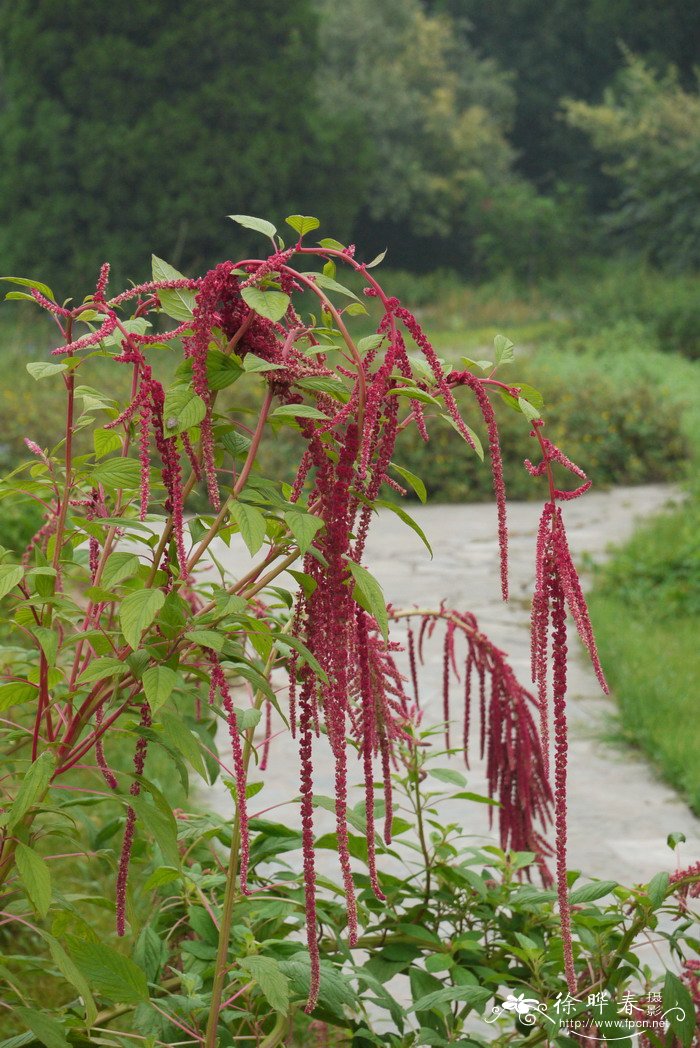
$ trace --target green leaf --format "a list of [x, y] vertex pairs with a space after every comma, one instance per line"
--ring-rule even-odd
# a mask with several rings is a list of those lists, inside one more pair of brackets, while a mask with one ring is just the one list
[[121, 450], [122, 446], [121, 438], [116, 431], [98, 428], [93, 433], [93, 444], [96, 458], [101, 458], [112, 452]]
[[228, 355], [217, 349], [210, 349], [207, 358], [206, 364], [209, 387], [214, 390], [221, 390], [233, 384], [243, 373], [243, 368]]
[[253, 352], [248, 352], [243, 359], [243, 370], [247, 373], [262, 373], [273, 370], [283, 369], [283, 365], [271, 362], [257, 356]]
[[140, 484], [140, 463], [133, 459], [120, 457], [107, 460], [97, 465], [90, 473], [89, 479], [95, 484], [102, 484], [106, 487], [114, 489], [137, 490]]
[[24, 568], [19, 565], [5, 564], [0, 566], [0, 598], [4, 597], [16, 586], [20, 583], [24, 575]]
[[63, 372], [68, 369], [66, 363], [45, 362], [31, 362], [26, 364], [26, 369], [31, 376], [37, 381]]
[[374, 334], [360, 339], [357, 345], [358, 350], [362, 353], [366, 353], [379, 348], [386, 337], [381, 334]]
[[669, 874], [663, 871], [656, 874], [650, 881], [647, 886], [647, 894], [650, 900], [653, 909], [657, 909], [664, 901], [670, 881]]
[[475, 366], [484, 371], [490, 370], [494, 366], [494, 362], [486, 359], [474, 360], [465, 356], [460, 359], [470, 368]]
[[670, 833], [667, 837], [667, 844], [670, 849], [674, 850], [681, 843], [685, 843], [687, 839], [685, 833], [678, 831]]
[[281, 320], [287, 311], [290, 303], [289, 296], [279, 291], [265, 291], [256, 287], [250, 286], [242, 289], [241, 295], [248, 306], [261, 316], [273, 322]]
[[662, 1002], [665, 1015], [668, 1019], [671, 1030], [676, 1034], [684, 1048], [688, 1048], [692, 1045], [696, 1028], [695, 1021], [695, 1007], [689, 991], [679, 978], [671, 972], [667, 970], [662, 993]]
[[353, 316], [362, 315], [368, 315], [368, 311], [362, 303], [358, 301], [359, 302], [354, 302], [347, 306], [345, 310], [345, 314]]
[[37, 800], [43, 797], [49, 784], [54, 768], [54, 757], [52, 753], [45, 751], [31, 764], [23, 779], [8, 813], [7, 828], [11, 831], [16, 827]]
[[166, 739], [179, 751], [192, 767], [204, 780], [208, 781], [204, 759], [196, 737], [179, 716], [176, 716], [169, 712], [165, 711], [160, 714], [160, 719]]
[[102, 658], [93, 659], [86, 669], [80, 675], [77, 680], [77, 684], [84, 684], [126, 672], [129, 668], [121, 660], [111, 657], [104, 657]]
[[[196, 299], [194, 290], [183, 288], [179, 289], [163, 289], [158, 292], [158, 297], [164, 312], [171, 318], [182, 322], [191, 319]], [[152, 272], [154, 281], [173, 281], [185, 279], [183, 275], [166, 262], [152, 254]]]
[[332, 291], [354, 300], [359, 301], [354, 293], [349, 289], [335, 280], [323, 274], [312, 274], [317, 285], [327, 290]]
[[[355, 996], [349, 984], [329, 962], [322, 961], [319, 1000], [320, 1007], [345, 1020], [344, 1006], [354, 1007], [356, 1003]], [[289, 979], [291, 991], [297, 996], [303, 999], [307, 998], [310, 990], [310, 961], [308, 955], [299, 953], [290, 958], [279, 962], [279, 968]]]
[[246, 228], [252, 229], [272, 238], [277, 231], [275, 226], [268, 221], [253, 216], [243, 215], [230, 215], [227, 217], [240, 225]]
[[122, 1004], [137, 1003], [148, 1000], [148, 989], [145, 974], [132, 960], [104, 943], [77, 941], [71, 945], [71, 954], [76, 964], [92, 986], [101, 994], [116, 1003]]
[[404, 397], [434, 406], [440, 407], [440, 401], [425, 391], [415, 386], [403, 386], [390, 389], [387, 395], [393, 395], [399, 397]]
[[299, 511], [288, 511], [284, 513], [284, 518], [290, 529], [301, 552], [305, 554], [312, 543], [318, 531], [324, 527], [324, 521], [317, 516]]
[[166, 864], [177, 867], [180, 863], [180, 857], [177, 844], [177, 824], [171, 809], [165, 804], [152, 803], [143, 795], [129, 797], [129, 802], [139, 819], [146, 827], [151, 834], [161, 850]]
[[109, 557], [102, 572], [100, 583], [105, 589], [109, 590], [124, 580], [135, 577], [139, 571], [140, 560], [135, 554], [124, 552], [113, 552]]
[[275, 959], [259, 955], [252, 955], [239, 960], [239, 966], [255, 980], [269, 1004], [274, 1010], [282, 1014], [287, 1014], [289, 1006], [290, 992], [288, 977], [281, 971], [278, 963]]
[[49, 667], [55, 667], [58, 648], [59, 636], [57, 630], [46, 627], [35, 627], [33, 632], [38, 641], [47, 661]]
[[234, 707], [236, 717], [236, 721], [239, 731], [243, 732], [251, 728], [255, 728], [260, 721], [262, 716], [261, 710], [254, 707]]
[[345, 245], [336, 240], [332, 238], [324, 238], [318, 242], [321, 247], [328, 249], [337, 250], [341, 251], [345, 250]]
[[494, 992], [481, 987], [468, 985], [452, 986], [423, 995], [407, 1009], [408, 1013], [430, 1010], [437, 1005], [455, 1001], [462, 1002], [477, 1007], [486, 1004]]
[[52, 958], [56, 966], [68, 983], [73, 986], [84, 1003], [87, 1023], [91, 1026], [97, 1013], [94, 1000], [89, 986], [85, 978], [73, 961], [54, 937], [43, 932], [43, 937], [48, 943]]
[[299, 236], [302, 237], [307, 233], [312, 231], [320, 226], [320, 222], [317, 218], [309, 216], [291, 215], [285, 219], [286, 223], [299, 233]]
[[531, 421], [533, 421], [541, 418], [540, 412], [534, 405], [521, 396], [518, 399], [518, 404], [523, 414]]
[[122, 601], [119, 613], [120, 626], [125, 639], [132, 649], [138, 648], [143, 632], [151, 625], [164, 603], [165, 595], [161, 590], [143, 589], [128, 594]]
[[388, 247], [381, 252], [370, 262], [365, 265], [364, 269], [370, 269], [375, 267], [379, 265], [384, 259], [387, 253]]
[[505, 336], [501, 334], [497, 334], [494, 339], [495, 355], [495, 363], [498, 365], [509, 363], [514, 360], [514, 343]]
[[28, 896], [34, 907], [41, 917], [45, 917], [50, 907], [52, 894], [51, 887], [51, 878], [48, 864], [34, 850], [22, 843], [18, 843], [16, 851], [16, 862], [19, 875]]
[[167, 390], [163, 410], [163, 428], [166, 436], [173, 437], [199, 424], [204, 418], [206, 414], [206, 406], [203, 400], [192, 389], [189, 385], [177, 384], [172, 386]]
[[23, 1023], [46, 1048], [71, 1048], [71, 1044], [65, 1037], [61, 1026], [55, 1019], [43, 1012], [41, 1013], [25, 1007], [17, 1007], [14, 1012]]
[[353, 561], [347, 560], [347, 565], [353, 577], [355, 584], [353, 592], [353, 597], [360, 606], [373, 615], [385, 640], [388, 640], [388, 617], [385, 598], [380, 585], [367, 569]]
[[424, 482], [416, 475], [404, 467], [399, 466], [392, 462], [390, 467], [403, 478], [415, 492], [421, 503], [425, 504], [427, 500], [427, 491]]
[[327, 421], [327, 416], [319, 409], [311, 405], [303, 404], [287, 404], [278, 406], [271, 414], [270, 418], [293, 418], [322, 419]]
[[463, 788], [468, 784], [466, 778], [462, 773], [452, 769], [429, 768], [429, 774], [440, 781]]
[[33, 288], [50, 300], [55, 301], [54, 294], [49, 286], [39, 281], [30, 278], [8, 277], [0, 277], [0, 280], [22, 286]]
[[161, 665], [148, 668], [143, 674], [142, 679], [145, 695], [154, 714], [168, 701], [177, 682], [177, 673], [168, 666]]
[[17, 681], [0, 685], [0, 712], [4, 711], [12, 706], [26, 702], [35, 699], [38, 693], [37, 688], [32, 684], [21, 681]]
[[190, 630], [185, 633], [185, 637], [192, 642], [204, 648], [210, 648], [214, 651], [218, 652], [222, 652], [225, 645], [226, 639], [224, 635], [213, 630], [200, 629], [198, 630]]
[[263, 544], [266, 533], [266, 520], [262, 513], [257, 509], [239, 501], [231, 503], [230, 514], [231, 520], [238, 525], [244, 541], [251, 555], [255, 555]]
[[425, 546], [432, 559], [433, 555], [433, 551], [428, 539], [423, 530], [410, 514], [400, 506], [383, 499], [377, 499], [374, 504], [392, 512], [417, 534]]
[[618, 882], [610, 880], [605, 881], [596, 881], [571, 891], [569, 899], [571, 905], [575, 905], [595, 901], [609, 894], [612, 890], [618, 886]]

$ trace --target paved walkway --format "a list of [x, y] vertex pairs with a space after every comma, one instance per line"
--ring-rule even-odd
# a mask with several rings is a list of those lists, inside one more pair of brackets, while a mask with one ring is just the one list
[[[436, 606], [443, 597], [452, 606], [475, 611], [482, 629], [510, 655], [511, 663], [522, 681], [529, 681], [529, 598], [532, 592], [535, 536], [540, 508], [537, 504], [513, 503], [509, 506], [512, 601], [504, 606], [499, 593], [495, 506], [474, 505], [411, 507], [411, 511], [430, 539], [435, 555], [432, 561], [418, 537], [392, 514], [383, 513], [373, 527], [367, 549], [367, 564], [382, 583], [387, 599], [397, 606]], [[646, 880], [661, 869], [673, 869], [674, 858], [665, 843], [669, 831], [683, 831], [689, 841], [681, 851], [685, 865], [700, 858], [700, 824], [672, 790], [657, 780], [649, 764], [600, 741], [601, 731], [614, 715], [612, 704], [602, 696], [585, 657], [573, 643], [569, 699], [570, 736], [569, 765], [569, 866], [590, 875], [630, 883]], [[639, 519], [649, 516], [669, 499], [669, 489], [662, 486], [646, 486], [589, 494], [563, 508], [572, 552], [579, 564], [584, 553], [600, 560], [609, 544], [627, 538]], [[280, 804], [298, 791], [296, 747], [290, 747], [286, 736], [274, 740], [266, 786], [253, 803], [261, 809]], [[429, 652], [421, 678], [427, 722], [441, 720], [441, 651], [438, 643]], [[464, 803], [465, 830], [479, 836], [486, 833], [485, 806]], [[315, 762], [317, 792], [331, 795], [332, 768], [323, 746]], [[222, 787], [211, 790], [211, 802], [217, 811], [231, 812], [231, 799]], [[296, 824], [299, 806], [284, 806], [269, 815]], [[470, 790], [482, 791], [484, 784], [477, 766], [468, 776]], [[234, 568], [234, 554], [222, 547], [216, 554]], [[332, 829], [332, 817], [320, 812], [320, 830]]]

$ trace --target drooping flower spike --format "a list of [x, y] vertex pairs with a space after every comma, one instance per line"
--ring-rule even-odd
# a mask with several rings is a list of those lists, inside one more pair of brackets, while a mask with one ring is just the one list
[[[573, 619], [580, 638], [587, 650], [603, 692], [608, 693], [608, 686], [599, 659], [589, 615], [579, 577], [570, 554], [562, 513], [555, 499], [568, 500], [582, 496], [590, 486], [584, 472], [542, 434], [542, 424], [539, 420], [530, 434], [538, 440], [543, 458], [536, 467], [527, 459], [524, 464], [533, 477], [548, 476], [551, 499], [545, 503], [538, 528], [536, 550], [535, 583], [531, 615], [531, 664], [532, 678], [537, 687], [542, 738], [549, 749], [548, 670], [551, 657], [554, 740], [554, 789], [557, 883], [567, 984], [572, 994], [576, 989], [567, 880], [567, 754], [568, 747], [566, 705], [567, 679], [567, 642], [566, 619], [567, 609]], [[561, 491], [554, 486], [552, 463], [557, 463], [582, 480], [582, 484], [573, 491]]]
[[[257, 449], [277, 406], [294, 419], [303, 447], [289, 474], [288, 502], [323, 522], [302, 555], [283, 511], [269, 508], [275, 520], [264, 561], [231, 591], [250, 599], [264, 588], [268, 566], [273, 577], [278, 556], [300, 559], [307, 585], [298, 591], [289, 630], [311, 661], [294, 649], [287, 661], [291, 731], [298, 741], [307, 934], [311, 965], [310, 1011], [318, 998], [320, 974], [316, 933], [313, 760], [315, 747], [329, 746], [334, 765], [336, 832], [350, 943], [357, 941], [358, 923], [347, 826], [348, 780], [356, 763], [364, 787], [370, 881], [377, 898], [384, 898], [376, 857], [379, 841], [391, 842], [392, 814], [391, 776], [402, 747], [413, 745], [415, 724], [420, 721], [418, 671], [425, 639], [441, 624], [444, 628], [443, 716], [447, 726], [455, 681], [464, 695], [462, 717], [465, 758], [478, 718], [479, 749], [485, 760], [490, 792], [499, 802], [499, 833], [503, 847], [534, 851], [547, 879], [545, 830], [553, 809], [560, 829], [565, 815], [564, 608], [569, 609], [602, 677], [583, 595], [571, 560], [556, 499], [576, 498], [588, 488], [584, 475], [535, 426], [544, 460], [530, 472], [551, 477], [552, 464], [563, 466], [584, 482], [572, 493], [551, 487], [538, 542], [538, 579], [533, 608], [533, 665], [542, 715], [542, 740], [532, 714], [535, 701], [517, 682], [502, 653], [484, 637], [472, 615], [441, 608], [431, 612], [410, 611], [407, 654], [410, 697], [384, 619], [368, 601], [365, 550], [377, 500], [387, 488], [406, 493], [390, 472], [399, 438], [408, 426], [427, 441], [429, 411], [418, 397], [402, 412], [401, 387], [420, 390], [438, 400], [469, 447], [477, 444], [455, 396], [461, 386], [486, 426], [497, 507], [503, 597], [507, 597], [507, 529], [500, 441], [488, 390], [494, 382], [444, 365], [415, 317], [383, 289], [350, 249], [306, 248], [301, 242], [266, 258], [220, 263], [200, 279], [153, 280], [107, 298], [108, 266], [102, 266], [92, 298], [72, 310], [34, 294], [64, 330], [66, 344], [53, 351], [63, 357], [117, 338], [115, 363], [132, 371], [130, 400], [103, 425], [123, 433], [123, 454], [137, 453], [141, 479], [129, 504], [143, 520], [153, 508], [152, 476], [160, 475], [167, 520], [154, 556], [151, 583], [182, 597], [194, 621], [212, 603], [194, 568], [235, 500], [254, 488]], [[297, 253], [351, 266], [366, 282], [365, 292], [380, 312], [375, 335], [360, 351], [346, 327], [344, 308], [331, 301], [319, 276], [292, 264]], [[208, 666], [213, 698], [221, 697], [232, 748], [241, 843], [241, 887], [245, 890], [249, 859], [245, 792], [248, 746], [244, 749], [224, 665], [210, 649], [200, 651], [198, 666]], [[260, 414], [252, 429], [221, 412], [214, 375], [222, 357], [235, 355], [235, 365], [256, 374], [264, 392]], [[181, 431], [177, 418], [166, 417], [166, 391], [150, 362], [153, 345], [181, 341], [188, 368], [180, 370], [179, 384], [187, 384], [199, 423]], [[103, 732], [118, 714], [100, 703], [89, 709], [94, 733], [80, 742], [80, 731], [91, 727], [65, 711], [64, 768], [98, 742], [97, 763], [110, 786], [112, 775], [102, 749]], [[165, 332], [130, 330], [121, 319], [123, 306], [132, 302], [136, 318], [148, 318], [175, 289], [194, 293], [193, 315]], [[210, 535], [189, 550], [185, 530], [186, 499], [201, 477], [215, 515]], [[554, 656], [555, 790], [547, 781], [546, 660]], [[223, 471], [218, 437], [242, 429], [250, 443], [244, 465]], [[119, 874], [118, 922], [123, 928], [126, 879], [136, 816], [128, 816]], [[70, 500], [71, 510], [103, 517], [111, 508], [85, 484]], [[298, 292], [316, 296], [324, 327], [299, 316], [296, 305]], [[62, 511], [60, 490], [35, 544], [47, 545]], [[289, 299], [277, 310], [250, 307], [270, 290]], [[76, 338], [72, 329], [88, 308], [98, 328]], [[91, 602], [86, 613], [84, 631], [99, 627], [103, 605]], [[108, 549], [92, 545], [88, 554], [95, 579]], [[195, 713], [204, 707], [197, 677], [189, 681]], [[265, 764], [273, 733], [268, 702], [263, 759]], [[384, 825], [379, 828], [374, 794], [381, 789], [384, 801]], [[137, 764], [145, 761], [145, 733], [137, 746]], [[148, 727], [148, 706], [141, 705], [142, 727]], [[565, 854], [556, 856], [560, 883]]]

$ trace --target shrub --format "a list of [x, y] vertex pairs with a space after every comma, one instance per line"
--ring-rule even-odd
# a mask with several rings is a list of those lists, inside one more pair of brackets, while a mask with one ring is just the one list
[[[620, 926], [621, 916], [593, 914], [585, 925], [572, 908], [566, 866], [566, 619], [571, 617], [605, 689], [584, 597], [571, 559], [559, 503], [586, 494], [586, 474], [547, 437], [535, 390], [494, 376], [513, 359], [513, 345], [501, 336], [488, 367], [446, 369], [416, 319], [339, 242], [305, 245], [318, 220], [294, 214], [292, 247], [285, 248], [270, 222], [233, 215], [238, 224], [267, 236], [273, 251], [265, 258], [221, 263], [199, 279], [186, 278], [155, 257], [152, 281], [108, 297], [109, 265], [103, 265], [93, 294], [77, 305], [59, 306], [49, 287], [16, 277], [13, 282], [55, 318], [64, 339], [33, 371], [65, 395], [64, 437], [51, 449], [27, 439], [29, 458], [5, 483], [6, 496], [42, 500], [46, 519], [25, 558], [0, 549], [0, 597], [7, 598], [14, 643], [3, 645], [0, 735], [4, 749], [0, 881], [6, 888], [2, 920], [50, 954], [50, 969], [70, 985], [70, 998], [46, 1014], [32, 971], [23, 940], [11, 957], [14, 1012], [28, 1034], [57, 1045], [101, 1043], [105, 1025], [172, 1044], [182, 1033], [209, 1048], [248, 1039], [275, 1048], [297, 1013], [343, 1026], [344, 1006], [354, 1009], [352, 1035], [376, 1041], [363, 1019], [365, 974], [358, 999], [346, 990], [342, 972], [353, 950], [392, 943], [410, 983], [418, 1021], [442, 1046], [500, 991], [488, 975], [476, 994], [468, 954], [490, 950], [495, 925], [515, 952], [504, 904], [511, 896], [513, 867], [538, 872], [558, 903], [557, 919], [544, 912], [537, 940], [517, 940], [527, 966], [498, 968], [518, 979], [542, 969], [527, 951], [553, 949], [552, 974], [574, 1000], [596, 980], [615, 990], [629, 973], [629, 947], [670, 895], [695, 892], [696, 869], [623, 897], [635, 920], [598, 958], [587, 929]], [[480, 447], [455, 398], [473, 396], [485, 424], [496, 504], [501, 592], [508, 597], [508, 532], [499, 435], [491, 395], [507, 396], [530, 437], [529, 475], [546, 490], [536, 546], [532, 626], [534, 695], [519, 682], [503, 653], [483, 634], [472, 611], [388, 606], [378, 581], [364, 565], [365, 541], [382, 493], [422, 484], [400, 461], [405, 431], [414, 425], [426, 439], [428, 409], [440, 408], [477, 455]], [[418, 678], [424, 640], [437, 632], [443, 647], [443, 739], [451, 750], [451, 692], [460, 684], [460, 752], [479, 749], [497, 822], [496, 876], [468, 876], [471, 860], [484, 867], [483, 853], [461, 861], [450, 831], [432, 819], [434, 796], [421, 785], [426, 774]], [[274, 737], [289, 727], [298, 748], [301, 829], [273, 829], [250, 809], [258, 792], [253, 759], [263, 772], [274, 759]], [[113, 935], [103, 934], [81, 914], [75, 891], [53, 890], [63, 860], [83, 855], [83, 832], [90, 837], [89, 860], [111, 864], [115, 895], [97, 900], [115, 916]], [[233, 801], [230, 821], [186, 810], [149, 755], [160, 747], [188, 795], [191, 772], [210, 782], [224, 771]], [[412, 805], [425, 878], [398, 886], [376, 861], [406, 829], [394, 788]], [[450, 946], [451, 962], [464, 969], [446, 998], [438, 992], [425, 950], [410, 941], [430, 926], [429, 954], [448, 931], [465, 939]], [[341, 265], [360, 273], [381, 314], [374, 334], [357, 340], [350, 330], [363, 304], [335, 278]], [[272, 475], [262, 471], [259, 450], [288, 428], [299, 435], [303, 451]], [[669, 1028], [686, 1040], [687, 992], [674, 975], [668, 976]], [[342, 880], [328, 899], [316, 852], [327, 843], [337, 852]], [[313, 761], [323, 746], [334, 770], [334, 797], [318, 796]], [[219, 565], [216, 542], [250, 553], [250, 565], [234, 578]], [[301, 874], [259, 870], [264, 861], [301, 847]], [[402, 675], [390, 629], [400, 619], [406, 624], [408, 671]], [[184, 502], [199, 480], [209, 505], [186, 522]], [[335, 833], [318, 840], [317, 809], [330, 809]], [[349, 804], [349, 774], [357, 763], [362, 801]], [[298, 289], [316, 297], [316, 315], [308, 315]], [[596, 887], [572, 896], [575, 906], [598, 897]], [[368, 922], [388, 925], [379, 942], [368, 933]], [[443, 770], [440, 780], [463, 785], [462, 773]], [[104, 367], [122, 378], [98, 389]], [[245, 391], [225, 408], [221, 390]], [[163, 331], [152, 326], [163, 314], [176, 322]], [[405, 1023], [380, 991], [398, 1030]], [[366, 862], [367, 876], [353, 873], [353, 859]], [[544, 837], [550, 822], [556, 834], [553, 849]], [[550, 692], [555, 732], [548, 742]], [[88, 431], [88, 453], [74, 438]]]

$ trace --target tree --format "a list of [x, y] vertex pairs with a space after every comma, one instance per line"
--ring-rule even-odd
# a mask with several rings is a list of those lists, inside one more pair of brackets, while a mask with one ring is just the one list
[[520, 153], [518, 169], [546, 189], [562, 177], [586, 186], [599, 206], [605, 206], [610, 185], [591, 162], [584, 136], [560, 119], [560, 98], [571, 95], [590, 102], [599, 102], [603, 88], [624, 64], [621, 44], [646, 57], [658, 69], [673, 63], [678, 67], [682, 83], [687, 87], [693, 83], [693, 67], [697, 60], [697, 41], [700, 36], [700, 6], [677, 0], [571, 0], [500, 0], [499, 4], [471, 0], [426, 0], [426, 10], [447, 12], [460, 21], [480, 53], [487, 55], [514, 74], [517, 99], [512, 141]]
[[565, 103], [568, 124], [589, 134], [596, 152], [609, 161], [607, 169], [617, 180], [619, 189], [618, 205], [610, 217], [610, 226], [653, 261], [680, 269], [700, 267], [700, 217], [696, 206], [700, 191], [700, 94], [682, 89], [677, 69], [672, 68], [658, 76], [642, 58], [629, 55], [625, 66], [598, 106], [570, 100]]
[[491, 61], [479, 59], [467, 41], [459, 36], [449, 16], [426, 16], [418, 0], [389, 0], [381, 6], [368, 0], [353, 0], [341, 5], [329, 0], [319, 0], [323, 65], [319, 71], [320, 105], [330, 122], [352, 113], [361, 122], [372, 153], [372, 163], [365, 182], [365, 215], [370, 224], [384, 223], [395, 232], [402, 227], [416, 237], [448, 239], [474, 221], [486, 197], [509, 178], [514, 154], [507, 140], [515, 102], [510, 78]]
[[311, 193], [324, 212], [332, 212], [341, 235], [354, 216], [356, 165], [342, 162], [341, 147], [361, 156], [360, 145], [341, 115], [332, 127], [320, 124], [315, 110], [313, 72], [317, 58], [317, 20], [309, 0], [291, 0], [282, 7], [270, 0], [252, 6], [239, 0], [213, 0], [193, 11], [183, 0], [163, 0], [125, 5], [87, 5], [78, 0], [3, 1], [0, 5], [0, 53], [2, 73], [0, 104], [0, 252], [5, 264], [23, 272], [38, 267], [63, 288], [70, 276], [89, 283], [106, 255], [123, 276], [138, 277], [151, 251], [185, 265], [195, 265], [231, 251], [232, 232], [223, 219], [228, 212], [284, 214], [302, 210]]

